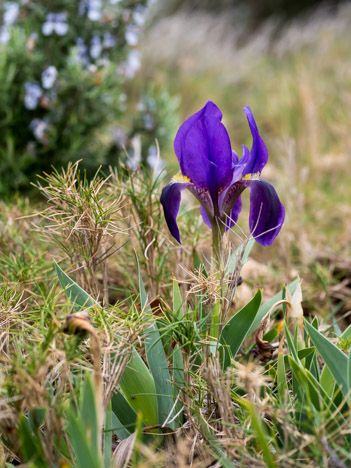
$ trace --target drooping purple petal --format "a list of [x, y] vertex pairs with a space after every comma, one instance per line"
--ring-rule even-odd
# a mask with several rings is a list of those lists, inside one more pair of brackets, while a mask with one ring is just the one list
[[241, 164], [245, 164], [245, 168], [242, 175], [257, 173], [257, 172], [261, 173], [262, 169], [266, 165], [268, 158], [268, 151], [266, 146], [263, 140], [260, 136], [258, 130], [254, 117], [251, 110], [249, 106], [243, 109], [247, 116], [248, 122], [252, 134], [253, 142], [250, 152], [247, 147], [243, 145], [243, 155], [240, 162]]
[[160, 201], [163, 207], [165, 218], [169, 229], [173, 237], [180, 243], [180, 235], [178, 226], [176, 220], [179, 210], [180, 203], [181, 199], [181, 191], [187, 188], [192, 185], [189, 183], [184, 183], [172, 182], [163, 188], [161, 196]]
[[201, 215], [205, 224], [212, 229], [211, 221], [210, 220], [205, 210], [202, 205], [200, 205], [200, 209]]
[[267, 182], [262, 180], [244, 180], [238, 183], [248, 187], [250, 191], [250, 208], [249, 225], [251, 233], [257, 242], [264, 246], [271, 245], [281, 229], [285, 216], [285, 210], [273, 186]]
[[217, 193], [229, 185], [232, 179], [232, 154], [229, 136], [225, 127], [221, 122], [222, 114], [216, 105], [212, 102], [208, 101], [205, 107], [185, 121], [179, 129], [175, 139], [174, 148], [180, 164], [182, 174], [190, 179], [193, 184], [201, 189], [209, 190], [212, 193]]
[[231, 228], [235, 225], [238, 219], [240, 213], [242, 209], [242, 204], [241, 197], [239, 197], [236, 201], [227, 219], [226, 224], [225, 231], [226, 231]]
[[[224, 215], [223, 223], [226, 223], [225, 230], [226, 231], [235, 225], [236, 222], [241, 211], [242, 207], [241, 197], [239, 197], [235, 203], [229, 215]], [[201, 215], [205, 224], [212, 229], [212, 225], [208, 215], [206, 211], [203, 207], [202, 204], [200, 207]]]
[[[246, 186], [245, 186], [239, 181], [234, 180], [234, 183], [222, 192], [219, 197], [219, 209], [222, 214], [229, 216], [231, 216], [232, 211], [237, 201], [240, 197], [241, 193], [245, 190]], [[241, 205], [238, 204], [236, 210], [239, 210], [238, 215], [241, 209]], [[240, 210], [238, 209], [240, 205]]]

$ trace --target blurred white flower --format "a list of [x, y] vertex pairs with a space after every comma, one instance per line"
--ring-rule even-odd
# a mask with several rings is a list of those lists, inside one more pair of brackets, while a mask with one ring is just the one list
[[42, 143], [45, 143], [47, 140], [46, 135], [46, 131], [48, 126], [48, 122], [46, 118], [44, 120], [36, 118], [31, 121], [30, 126], [29, 126], [33, 133], [36, 139]]
[[134, 49], [129, 52], [126, 63], [125, 61], [124, 64], [124, 71], [126, 78], [133, 78], [136, 72], [140, 69], [141, 63], [141, 55], [139, 51]]
[[138, 6], [137, 6], [133, 14], [133, 18], [136, 25], [142, 27], [145, 23], [147, 9], [144, 6], [140, 5]]
[[131, 46], [135, 46], [138, 44], [139, 40], [139, 32], [138, 28], [134, 25], [133, 24], [129, 24], [126, 29], [125, 37], [127, 44]]
[[136, 107], [136, 108], [139, 112], [143, 112], [146, 108], [145, 104], [143, 100], [140, 100]]
[[87, 4], [88, 14], [88, 18], [92, 21], [97, 21], [101, 19], [102, 15], [102, 1], [100, 0], [88, 0]]
[[48, 89], [52, 88], [57, 77], [57, 72], [58, 74], [56, 67], [51, 65], [46, 68], [41, 75], [42, 85], [44, 89]]
[[77, 53], [77, 57], [76, 57], [78, 62], [85, 66], [89, 64], [88, 49], [88, 48], [85, 44], [83, 38], [79, 37], [78, 37], [76, 41]]
[[145, 113], [143, 116], [144, 127], [147, 131], [151, 131], [154, 128], [155, 124], [153, 117], [149, 113]]
[[110, 4], [115, 5], [121, 2], [121, 0], [110, 0]]
[[133, 171], [137, 170], [140, 164], [141, 160], [141, 136], [138, 134], [132, 138], [131, 143], [132, 148], [131, 149], [129, 153], [130, 157], [126, 162], [127, 166]]
[[25, 90], [26, 92], [24, 100], [25, 106], [27, 109], [32, 110], [36, 109], [38, 105], [39, 101], [40, 98], [42, 94], [42, 90], [40, 86], [36, 83], [34, 83], [26, 82], [24, 86], [25, 86]]
[[96, 61], [97, 66], [100, 67], [109, 67], [111, 65], [111, 61], [107, 58], [105, 57], [103, 57], [101, 58]]
[[88, 67], [88, 71], [91, 73], [96, 73], [98, 69], [98, 67], [94, 64], [89, 64]]
[[54, 32], [60, 36], [64, 36], [68, 32], [67, 15], [64, 13], [50, 13], [46, 16], [46, 20], [42, 26], [42, 31], [45, 36], [49, 36]]
[[9, 41], [10, 37], [10, 34], [9, 30], [5, 27], [0, 27], [0, 44], [5, 44]]
[[94, 36], [91, 41], [90, 54], [92, 58], [96, 59], [100, 57], [102, 50], [102, 45], [100, 37], [96, 36]]
[[120, 127], [114, 127], [116, 126], [112, 127], [112, 139], [115, 143], [118, 148], [124, 148], [126, 147], [128, 138], [126, 132]]
[[103, 42], [103, 47], [106, 48], [113, 48], [116, 44], [116, 37], [109, 33], [105, 33], [104, 35]]
[[9, 2], [5, 3], [5, 11], [3, 16], [3, 20], [5, 25], [8, 26], [12, 25], [16, 20], [18, 16], [19, 12], [19, 6], [17, 3], [13, 2]]

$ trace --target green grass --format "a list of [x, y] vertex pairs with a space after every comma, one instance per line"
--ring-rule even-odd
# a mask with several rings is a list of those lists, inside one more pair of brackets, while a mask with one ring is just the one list
[[[321, 466], [331, 462], [347, 465], [350, 446], [350, 378], [349, 330], [342, 337], [335, 319], [326, 335], [318, 331], [317, 321], [303, 325], [297, 280], [267, 302], [259, 292], [240, 311], [231, 279], [238, 277], [244, 260], [251, 254], [252, 241], [232, 254], [222, 274], [223, 281], [195, 251], [197, 236], [205, 238], [209, 233], [202, 227], [194, 236], [193, 211], [184, 211], [180, 219], [184, 245], [178, 247], [170, 240], [160, 210], [158, 196], [163, 180], [141, 172], [113, 176], [105, 180], [98, 175], [90, 182], [80, 175], [78, 166], [71, 166], [64, 172], [43, 177], [40, 189], [48, 199], [48, 208], [30, 217], [31, 205], [19, 203], [2, 208], [2, 276], [7, 279], [1, 290], [2, 356], [0, 425], [3, 463], [22, 462], [34, 467], [73, 466], [143, 466], [147, 459], [154, 466], [166, 466], [168, 457], [178, 464], [203, 466], [215, 462], [227, 467], [252, 463], [258, 466]], [[223, 250], [225, 261], [229, 251]], [[196, 441], [189, 447], [188, 439]]]

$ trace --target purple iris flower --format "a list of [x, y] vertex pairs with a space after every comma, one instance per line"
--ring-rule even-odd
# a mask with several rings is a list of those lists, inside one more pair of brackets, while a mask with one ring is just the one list
[[268, 152], [265, 144], [260, 135], [250, 107], [244, 108], [252, 135], [253, 141], [251, 151], [243, 144], [243, 154], [240, 161], [237, 154], [232, 150], [228, 133], [221, 121], [222, 114], [219, 108], [212, 102], [208, 101], [204, 108], [193, 115], [182, 124], [177, 133], [174, 144], [175, 152], [179, 161], [182, 175], [174, 177], [171, 183], [162, 189], [161, 201], [168, 227], [173, 237], [180, 243], [179, 230], [176, 221], [181, 199], [181, 191], [185, 189], [190, 190], [200, 203], [203, 220], [210, 227], [218, 226], [223, 233], [235, 224], [241, 210], [241, 194], [247, 187], [250, 191], [250, 206], [249, 225], [251, 233], [257, 242], [264, 246], [271, 245], [278, 234], [284, 221], [285, 211], [273, 186], [260, 178], [260, 174], [268, 159]]

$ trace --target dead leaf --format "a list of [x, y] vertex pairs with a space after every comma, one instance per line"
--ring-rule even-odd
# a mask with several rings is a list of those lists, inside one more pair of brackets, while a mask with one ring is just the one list
[[136, 432], [132, 434], [127, 438], [122, 440], [116, 448], [113, 454], [113, 461], [112, 466], [115, 468], [123, 468], [127, 466], [132, 456], [136, 438]]

